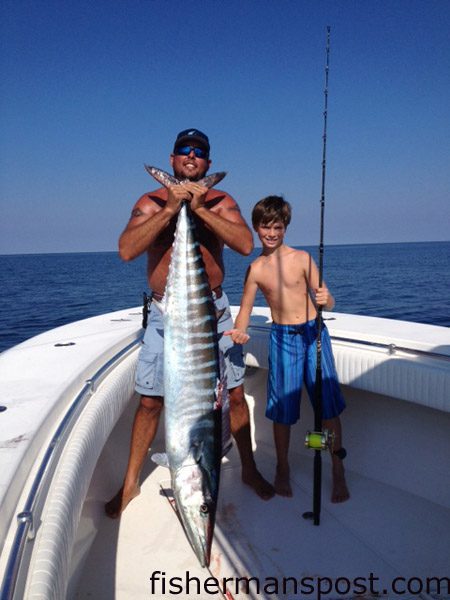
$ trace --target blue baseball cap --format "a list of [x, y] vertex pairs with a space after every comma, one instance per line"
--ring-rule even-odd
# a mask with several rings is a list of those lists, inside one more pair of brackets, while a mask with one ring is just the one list
[[194, 143], [199, 147], [200, 147], [207, 151], [209, 156], [210, 148], [209, 141], [208, 137], [204, 133], [197, 129], [192, 128], [181, 131], [177, 136], [174, 146], [174, 150], [178, 147], [185, 145], [190, 145]]

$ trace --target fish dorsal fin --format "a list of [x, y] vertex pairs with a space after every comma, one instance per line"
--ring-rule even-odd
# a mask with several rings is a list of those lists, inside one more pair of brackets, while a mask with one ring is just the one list
[[[149, 165], [144, 165], [144, 166], [148, 173], [162, 185], [167, 188], [170, 185], [176, 185], [182, 183], [179, 179], [163, 170]], [[211, 188], [219, 182], [226, 176], [226, 172], [218, 172], [206, 176], [197, 183], [206, 187]]]

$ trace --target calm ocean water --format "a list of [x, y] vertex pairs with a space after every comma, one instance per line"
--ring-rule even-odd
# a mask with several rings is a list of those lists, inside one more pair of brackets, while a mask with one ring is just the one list
[[[50, 254], [38, 255], [0, 255], [0, 352], [38, 333], [73, 321], [111, 311], [139, 305], [147, 286], [145, 278], [145, 257], [141, 257], [130, 263], [123, 263], [115, 252], [99, 253]], [[415, 243], [326, 246], [324, 258], [324, 277], [336, 300], [335, 311], [405, 320], [450, 327], [450, 242]], [[256, 248], [250, 257], [242, 257], [229, 250], [225, 250], [226, 278], [224, 286], [232, 304], [239, 304], [243, 279], [248, 264], [261, 252]], [[305, 247], [317, 260], [317, 248]], [[256, 304], [261, 306], [265, 304], [263, 296], [258, 296]]]

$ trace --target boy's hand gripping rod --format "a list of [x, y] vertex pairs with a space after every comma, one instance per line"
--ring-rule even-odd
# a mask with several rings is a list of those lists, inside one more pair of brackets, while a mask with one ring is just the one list
[[[334, 442], [331, 434], [326, 430], [322, 430], [322, 374], [321, 351], [322, 317], [322, 306], [317, 306], [317, 356], [316, 377], [314, 393], [314, 432], [308, 431], [305, 440], [305, 446], [315, 450], [314, 467], [313, 512], [305, 512], [302, 517], [312, 519], [315, 526], [320, 524], [322, 473], [322, 462], [321, 451], [330, 448]], [[328, 25], [327, 30], [326, 59], [324, 99], [324, 111], [323, 148], [322, 167], [320, 229], [319, 260], [319, 287], [322, 287], [323, 278], [324, 230], [325, 189], [326, 161], [327, 123], [328, 101], [328, 85], [330, 42], [330, 29]]]

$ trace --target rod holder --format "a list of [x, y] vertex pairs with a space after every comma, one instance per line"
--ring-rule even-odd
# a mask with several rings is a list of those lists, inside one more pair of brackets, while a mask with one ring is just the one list
[[16, 515], [17, 521], [20, 524], [24, 524], [27, 528], [27, 539], [33, 540], [35, 536], [33, 513], [30, 511], [24, 511]]

